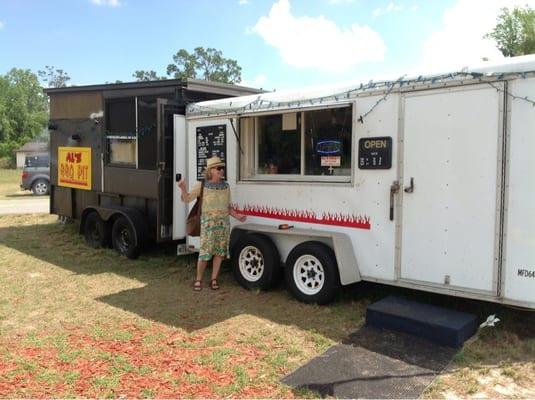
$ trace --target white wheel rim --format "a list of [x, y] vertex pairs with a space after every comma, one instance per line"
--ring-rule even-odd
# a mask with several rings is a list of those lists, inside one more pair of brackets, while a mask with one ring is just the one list
[[258, 248], [253, 246], [245, 246], [241, 251], [239, 255], [239, 269], [241, 274], [247, 281], [251, 282], [255, 282], [259, 280], [262, 276], [264, 271], [264, 259], [262, 254]]
[[37, 183], [35, 187], [36, 187], [36, 192], [40, 194], [42, 194], [46, 193], [47, 187], [47, 185], [43, 183]]
[[321, 262], [315, 257], [311, 255], [303, 255], [297, 259], [293, 267], [293, 279], [298, 289], [303, 293], [307, 295], [314, 295], [320, 292], [325, 282], [325, 276], [324, 269]]

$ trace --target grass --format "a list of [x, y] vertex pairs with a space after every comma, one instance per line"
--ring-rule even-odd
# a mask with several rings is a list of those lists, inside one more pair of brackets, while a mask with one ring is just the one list
[[0, 398], [67, 397], [129, 398], [180, 397], [312, 398], [319, 394], [306, 389], [293, 390], [279, 382], [281, 378], [358, 329], [363, 323], [366, 306], [388, 293], [401, 293], [475, 312], [482, 318], [494, 312], [503, 320], [497, 327], [484, 330], [458, 353], [451, 365], [423, 395], [428, 398], [467, 397], [483, 393], [488, 397], [535, 397], [535, 338], [533, 314], [509, 309], [497, 305], [431, 295], [374, 285], [357, 285], [343, 289], [340, 300], [327, 307], [303, 304], [293, 300], [282, 287], [268, 292], [246, 291], [235, 283], [228, 268], [222, 271], [221, 280], [222, 288], [216, 292], [205, 289], [197, 294], [190, 289], [195, 267], [195, 256], [176, 258], [173, 247], [155, 249], [144, 254], [136, 262], [120, 257], [111, 249], [94, 250], [87, 248], [78, 234], [76, 225], [57, 225], [52, 215], [0, 216]]
[[21, 192], [20, 186], [21, 178], [21, 170], [17, 169], [0, 169], [0, 199], [10, 198], [12, 196], [24, 193], [30, 194], [30, 192]]

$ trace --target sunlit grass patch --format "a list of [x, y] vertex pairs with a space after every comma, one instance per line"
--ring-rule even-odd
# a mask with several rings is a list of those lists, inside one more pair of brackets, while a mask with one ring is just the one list
[[[19, 169], [0, 169], [0, 199], [10, 198], [7, 196], [13, 195], [20, 192], [21, 175], [22, 171]], [[30, 195], [30, 192], [24, 192], [29, 195]]]

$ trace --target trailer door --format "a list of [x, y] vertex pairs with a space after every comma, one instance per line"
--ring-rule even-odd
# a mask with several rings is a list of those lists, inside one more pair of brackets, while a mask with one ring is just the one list
[[[174, 115], [174, 166], [175, 180], [179, 177], [187, 181], [187, 142], [186, 123], [185, 116], [181, 115]], [[173, 240], [180, 240], [186, 238], [186, 231], [187, 205], [180, 199], [180, 189], [175, 185], [173, 185]]]
[[401, 227], [397, 233], [401, 235], [398, 273], [403, 280], [420, 284], [442, 285], [461, 290], [497, 293], [502, 173], [501, 157], [503, 146], [503, 122], [502, 113], [503, 103], [502, 84], [493, 84], [495, 88], [488, 85], [476, 85], [469, 87], [444, 89], [407, 94], [402, 98], [403, 120], [402, 125], [402, 158], [401, 179], [403, 183]]
[[174, 162], [173, 152], [174, 150], [173, 142], [174, 136], [174, 114], [184, 114], [184, 108], [175, 103], [166, 99], [157, 99], [157, 119], [158, 123], [157, 132], [157, 157], [158, 179], [157, 238], [158, 241], [164, 241], [172, 239], [173, 208]]

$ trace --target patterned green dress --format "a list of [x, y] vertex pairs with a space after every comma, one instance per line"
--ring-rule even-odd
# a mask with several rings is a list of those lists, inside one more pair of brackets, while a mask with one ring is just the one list
[[[199, 260], [208, 261], [215, 255], [223, 257], [228, 257], [230, 226], [229, 216], [230, 190], [227, 182], [213, 183], [206, 181], [204, 184], [201, 216], [200, 245]], [[201, 184], [199, 181], [192, 189], [187, 200], [197, 198], [200, 194]]]

